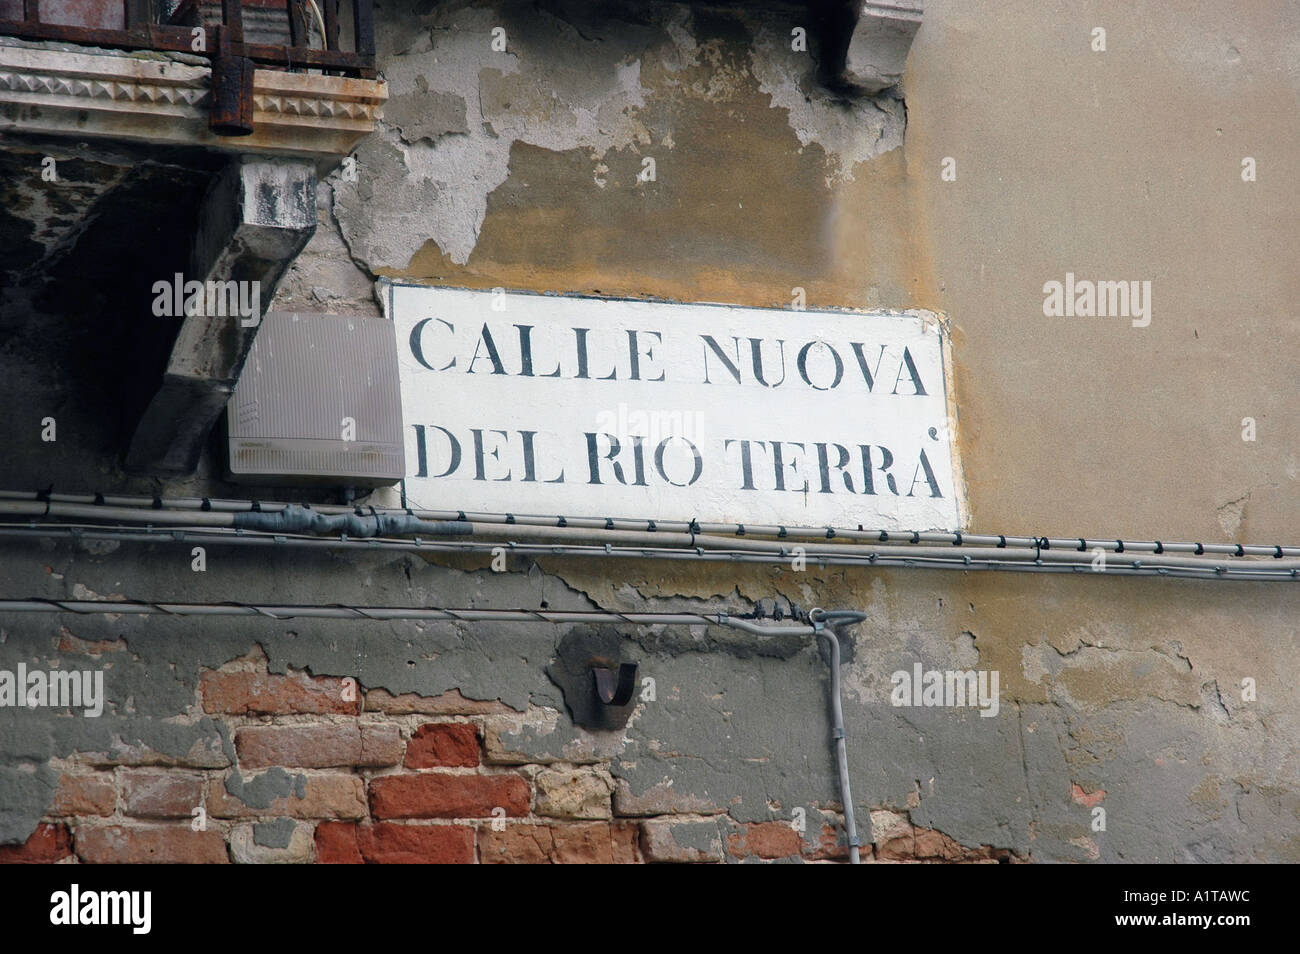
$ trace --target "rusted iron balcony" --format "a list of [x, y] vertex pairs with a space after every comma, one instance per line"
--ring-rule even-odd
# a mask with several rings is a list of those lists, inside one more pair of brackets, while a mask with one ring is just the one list
[[142, 0], [0, 0], [0, 134], [89, 138], [202, 147], [230, 152], [314, 159], [320, 172], [333, 167], [361, 138], [374, 130], [387, 89], [376, 77], [373, 0], [219, 0]]
[[[42, 0], [3, 0], [0, 4], [0, 35], [33, 40], [49, 40], [128, 50], [149, 50], [194, 53], [211, 57], [219, 56], [218, 34], [226, 32], [231, 55], [246, 57], [261, 66], [289, 69], [315, 68], [362, 78], [375, 77], [373, 0], [352, 0], [353, 50], [340, 48], [340, 0], [285, 0], [290, 42], [285, 45], [245, 42], [242, 16], [246, 5], [233, 0], [222, 1], [222, 24], [213, 27], [202, 23], [198, 0], [182, 0], [169, 15], [156, 10], [153, 0], [114, 0], [108, 3], [71, 4], [66, 0], [45, 0], [45, 5], [81, 19], [81, 23], [55, 22], [42, 19]], [[313, 18], [317, 20], [325, 49], [312, 48], [307, 42]], [[91, 25], [118, 22], [120, 27]], [[21, 6], [21, 20], [11, 16]], [[201, 42], [196, 36], [195, 30], [205, 33]]]
[[[0, 35], [35, 41], [58, 41], [94, 47], [135, 51], [144, 50], [197, 55], [210, 60], [209, 128], [218, 136], [250, 136], [254, 131], [254, 73], [257, 68], [288, 72], [317, 70], [324, 74], [370, 79], [375, 78], [373, 0], [352, 0], [352, 50], [340, 49], [340, 0], [283, 0], [284, 29], [288, 43], [249, 42], [244, 30], [244, 0], [221, 0], [221, 22], [213, 25], [205, 18], [199, 0], [182, 0], [169, 12], [155, 5], [155, 0], [45, 0], [57, 17], [78, 22], [51, 22], [42, 19], [42, 0], [0, 0]], [[21, 4], [22, 20], [5, 19], [6, 13]], [[318, 47], [311, 45], [314, 25]]]

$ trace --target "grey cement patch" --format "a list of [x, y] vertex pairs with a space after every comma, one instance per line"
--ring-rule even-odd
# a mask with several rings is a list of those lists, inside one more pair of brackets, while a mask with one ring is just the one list
[[287, 848], [298, 824], [293, 819], [283, 818], [268, 822], [253, 823], [253, 837], [255, 845], [271, 848]]
[[259, 775], [252, 776], [246, 780], [237, 769], [225, 782], [226, 791], [249, 807], [266, 809], [276, 800], [293, 794], [297, 798], [304, 798], [306, 793], [307, 777], [302, 774], [291, 775], [282, 768], [276, 766]]

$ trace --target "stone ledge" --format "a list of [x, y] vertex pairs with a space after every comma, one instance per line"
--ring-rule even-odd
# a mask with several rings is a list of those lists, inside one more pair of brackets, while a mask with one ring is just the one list
[[912, 41], [922, 22], [925, 0], [869, 0], [861, 5], [860, 13], [847, 49], [844, 73], [848, 82], [868, 92], [878, 92], [897, 83], [903, 74]]
[[346, 155], [360, 139], [374, 130], [388, 92], [384, 81], [256, 69], [254, 73], [254, 134], [242, 137], [219, 137], [208, 130], [209, 66], [88, 48], [84, 52], [5, 44], [0, 46], [0, 131], [197, 146], [237, 153], [334, 160]]

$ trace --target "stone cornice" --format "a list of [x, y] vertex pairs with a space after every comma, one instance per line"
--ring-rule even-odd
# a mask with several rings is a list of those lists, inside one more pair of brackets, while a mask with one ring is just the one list
[[219, 137], [208, 130], [209, 68], [156, 55], [142, 56], [112, 51], [53, 49], [7, 43], [0, 46], [0, 131], [207, 147], [244, 154], [280, 155], [325, 160], [345, 156], [359, 140], [374, 130], [388, 92], [383, 81], [258, 69], [254, 73], [254, 134], [242, 137]]

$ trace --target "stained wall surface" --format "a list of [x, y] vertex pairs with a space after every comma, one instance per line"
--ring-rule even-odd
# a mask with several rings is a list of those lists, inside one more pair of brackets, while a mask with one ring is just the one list
[[[1300, 9], [1283, 2], [1145, 5], [931, 0], [900, 87], [875, 96], [832, 93], [815, 80], [815, 55], [789, 49], [800, 7], [547, 4], [386, 4], [378, 10], [379, 61], [391, 90], [380, 131], [359, 146], [356, 182], [338, 173], [321, 182], [318, 231], [279, 289], [276, 308], [376, 314], [375, 280], [785, 307], [798, 287], [812, 306], [933, 309], [950, 321], [959, 447], [974, 532], [1274, 544], [1300, 541], [1300, 424], [1293, 410], [1300, 348], [1296, 181], [1300, 180]], [[823, 654], [800, 640], [763, 643], [723, 630], [628, 629], [628, 653], [657, 684], [621, 733], [576, 730], [547, 670], [565, 630], [539, 625], [7, 616], [0, 618], [0, 667], [102, 669], [108, 702], [101, 717], [0, 708], [0, 843], [0, 856], [209, 860], [723, 860], [843, 858]], [[477, 559], [213, 548], [205, 573], [193, 572], [188, 547], [24, 542], [0, 549], [7, 594], [414, 605], [637, 609], [746, 609], [759, 598], [866, 611], [843, 667], [850, 766], [860, 827], [873, 830], [872, 860], [1300, 861], [1300, 676], [1294, 584], [860, 568], [717, 567], [635, 560], [515, 559], [503, 575]], [[997, 672], [998, 709], [892, 706], [892, 673], [922, 668]], [[1045, 283], [1075, 279], [1150, 282], [1150, 319], [1045, 316]], [[157, 487], [123, 475], [106, 455], [60, 455], [60, 486], [187, 494], [225, 491], [212, 460], [193, 478]], [[505, 29], [506, 52], [492, 50], [493, 28]]]

